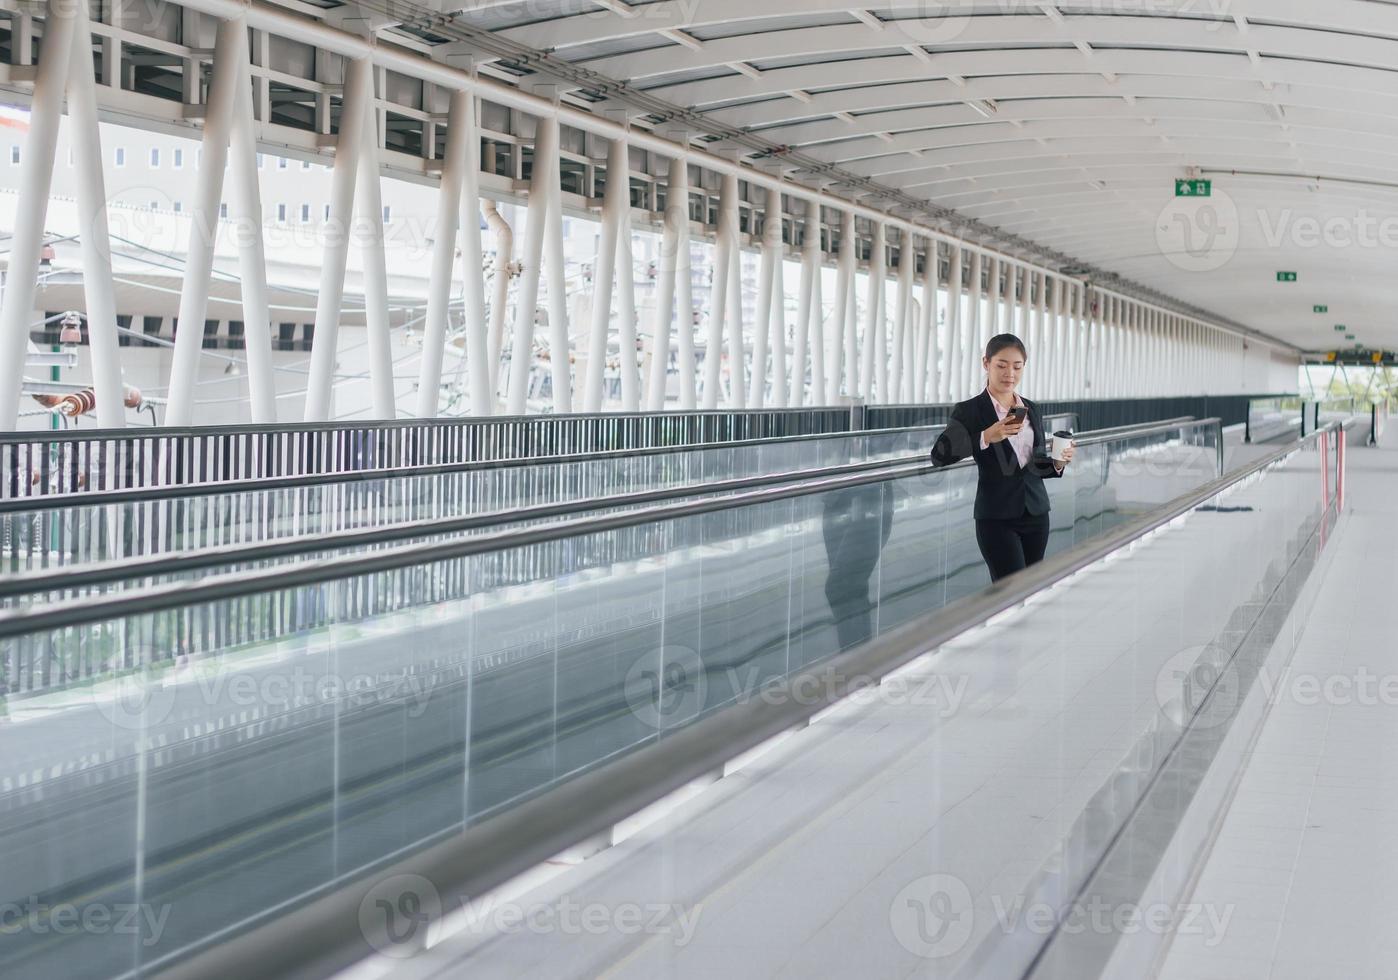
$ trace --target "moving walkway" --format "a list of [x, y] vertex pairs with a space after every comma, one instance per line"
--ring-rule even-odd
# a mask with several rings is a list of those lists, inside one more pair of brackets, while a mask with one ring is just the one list
[[[283, 913], [311, 907], [366, 872], [485, 822], [685, 734], [697, 723], [750, 701], [744, 694], [847, 655], [870, 642], [984, 592], [987, 581], [970, 529], [975, 470], [968, 464], [938, 470], [921, 460], [711, 497], [690, 498], [483, 533], [394, 544], [366, 554], [333, 551], [288, 564], [239, 567], [193, 580], [142, 581], [0, 613], [9, 720], [0, 727], [0, 831], [10, 843], [0, 877], [17, 896], [40, 895], [50, 908], [82, 903], [170, 910], [157, 929], [146, 920], [138, 937], [27, 931], [4, 946], [6, 976], [157, 974]], [[1056, 521], [1049, 553], [1065, 555], [1218, 478], [1217, 423], [1209, 420], [1082, 440], [1072, 480], [1051, 481]]]

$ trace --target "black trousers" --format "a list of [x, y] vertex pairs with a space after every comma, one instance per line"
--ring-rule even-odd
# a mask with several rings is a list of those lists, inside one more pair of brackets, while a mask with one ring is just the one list
[[993, 582], [1043, 560], [1050, 533], [1050, 519], [1048, 514], [1035, 516], [1027, 513], [1018, 518], [1005, 520], [976, 519], [976, 539], [982, 555], [988, 567]]

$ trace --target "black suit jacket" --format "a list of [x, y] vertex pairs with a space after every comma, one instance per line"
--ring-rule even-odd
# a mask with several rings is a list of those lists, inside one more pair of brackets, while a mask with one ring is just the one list
[[1028, 419], [1034, 434], [1033, 451], [1028, 464], [1022, 468], [1008, 439], [992, 444], [985, 450], [980, 449], [981, 433], [998, 421], [995, 405], [987, 390], [955, 406], [948, 425], [932, 449], [931, 458], [935, 465], [946, 466], [971, 455], [977, 463], [979, 478], [974, 510], [974, 519], [1016, 519], [1028, 514], [1037, 516], [1049, 513], [1050, 501], [1042, 480], [1061, 477], [1046, 451], [1044, 424], [1037, 406], [1026, 398], [1021, 398], [1029, 412]]

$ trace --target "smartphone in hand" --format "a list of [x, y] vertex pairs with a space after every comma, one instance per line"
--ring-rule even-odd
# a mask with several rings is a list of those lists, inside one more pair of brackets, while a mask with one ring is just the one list
[[1015, 406], [1007, 412], [1006, 422], [1013, 422], [1022, 425], [1027, 417], [1028, 411], [1026, 406]]

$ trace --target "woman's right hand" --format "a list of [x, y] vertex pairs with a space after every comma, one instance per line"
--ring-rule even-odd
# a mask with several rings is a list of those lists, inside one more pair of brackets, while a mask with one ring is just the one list
[[987, 445], [998, 443], [1019, 433], [1024, 425], [1024, 420], [1017, 420], [1014, 416], [1008, 415], [983, 431], [983, 435]]

